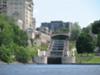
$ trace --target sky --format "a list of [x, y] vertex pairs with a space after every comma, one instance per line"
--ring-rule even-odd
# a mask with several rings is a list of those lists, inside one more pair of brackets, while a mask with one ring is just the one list
[[58, 21], [60, 20], [66, 22], [78, 22], [81, 27], [85, 27], [89, 25], [91, 23], [93, 23], [93, 21], [98, 20], [100, 19], [100, 0], [34, 0], [34, 14], [33, 12], [35, 19], [36, 17], [36, 27], [39, 27], [40, 26], [42, 22], [48, 22], [58, 20]]

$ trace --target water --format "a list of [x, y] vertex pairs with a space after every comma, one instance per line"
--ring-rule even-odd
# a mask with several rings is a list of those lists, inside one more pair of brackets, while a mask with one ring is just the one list
[[0, 75], [100, 75], [100, 65], [24, 65], [20, 64], [22, 65], [16, 64], [18, 65], [0, 65]]

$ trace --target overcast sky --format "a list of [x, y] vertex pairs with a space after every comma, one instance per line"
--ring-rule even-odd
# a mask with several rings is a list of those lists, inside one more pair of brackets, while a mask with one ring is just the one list
[[41, 24], [41, 22], [49, 22], [53, 20], [61, 20], [65, 22], [69, 21], [72, 22], [79, 22], [80, 26], [83, 27], [87, 26], [88, 25], [95, 20], [96, 20], [100, 19], [100, 0], [34, 0], [34, 7], [35, 5], [34, 10], [34, 16], [36, 19], [36, 26], [40, 26]]

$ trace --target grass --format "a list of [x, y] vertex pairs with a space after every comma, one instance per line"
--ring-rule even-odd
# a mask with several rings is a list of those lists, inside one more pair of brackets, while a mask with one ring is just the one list
[[79, 63], [84, 63], [97, 64], [95, 63], [99, 64], [98, 63], [100, 64], [100, 56], [96, 56], [93, 54], [89, 54], [91, 55], [86, 56], [86, 54], [83, 54], [82, 56], [78, 54], [76, 58], [76, 62]]
[[99, 63], [100, 65], [100, 56], [94, 56], [93, 58], [86, 62], [89, 63]]

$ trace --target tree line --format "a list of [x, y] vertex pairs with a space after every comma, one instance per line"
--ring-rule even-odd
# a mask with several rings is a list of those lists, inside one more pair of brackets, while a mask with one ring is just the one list
[[[100, 52], [100, 20], [96, 20], [98, 21], [95, 21], [88, 26], [82, 29], [80, 33], [80, 34], [76, 40], [76, 47], [77, 51], [79, 54], [88, 53]], [[95, 49], [98, 48], [97, 50]], [[96, 51], [95, 52], [95, 50], [96, 50]]]
[[7, 16], [1, 15], [0, 16], [0, 60], [5, 62], [10, 63], [16, 61], [24, 63], [27, 63], [30, 59], [31, 61], [33, 57], [37, 52], [36, 53], [35, 49], [31, 48], [28, 47], [28, 40], [27, 42], [28, 38], [27, 33], [19, 28], [18, 25], [16, 25], [15, 21], [11, 18]]

